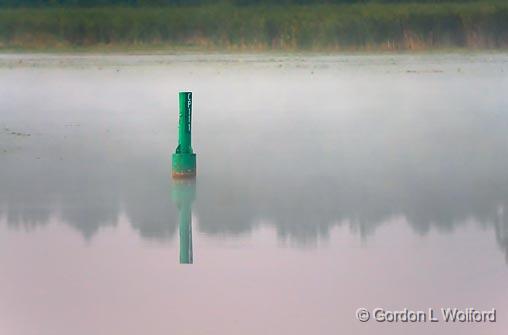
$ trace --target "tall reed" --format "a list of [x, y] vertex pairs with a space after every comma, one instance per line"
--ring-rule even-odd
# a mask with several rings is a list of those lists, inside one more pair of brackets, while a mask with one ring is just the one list
[[499, 2], [469, 3], [413, 4], [386, 4], [374, 3], [349, 5], [275, 6], [262, 5], [250, 6], [236, 6], [224, 4], [189, 7], [135, 8], [90, 8], [0, 9], [0, 47], [38, 47], [113, 46], [117, 45], [134, 46], [194, 47], [216, 49], [345, 50], [382, 49], [391, 50], [459, 47], [474, 48], [508, 48], [508, 3]]

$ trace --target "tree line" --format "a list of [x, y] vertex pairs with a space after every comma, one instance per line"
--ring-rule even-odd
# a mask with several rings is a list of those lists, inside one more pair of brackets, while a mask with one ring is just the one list
[[503, 0], [0, 0], [0, 7], [7, 7], [11, 8], [22, 7], [100, 7], [115, 6], [138, 7], [163, 6], [190, 6], [220, 4], [228, 4], [241, 6], [258, 5], [308, 5], [331, 4], [352, 4], [375, 3], [451, 3], [474, 2], [503, 2]]

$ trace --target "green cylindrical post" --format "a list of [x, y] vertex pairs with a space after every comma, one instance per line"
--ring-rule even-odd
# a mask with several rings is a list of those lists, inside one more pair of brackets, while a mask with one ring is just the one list
[[191, 138], [192, 102], [192, 92], [179, 92], [179, 131], [178, 146], [172, 157], [172, 174], [174, 178], [182, 178], [195, 177], [196, 173], [196, 155], [193, 151], [191, 143]]

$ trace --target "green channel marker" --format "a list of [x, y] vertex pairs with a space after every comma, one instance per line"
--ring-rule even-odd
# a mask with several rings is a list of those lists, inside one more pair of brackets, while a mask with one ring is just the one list
[[178, 146], [172, 157], [172, 174], [173, 178], [191, 178], [196, 176], [196, 155], [193, 151], [191, 144], [191, 134], [192, 104], [192, 92], [179, 92], [179, 131]]

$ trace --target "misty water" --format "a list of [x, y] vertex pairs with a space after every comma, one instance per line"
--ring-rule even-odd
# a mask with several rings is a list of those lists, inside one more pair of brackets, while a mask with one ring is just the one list
[[[0, 335], [211, 334], [506, 334], [508, 319], [508, 54], [478, 54], [309, 56], [255, 55], [0, 55]], [[357, 321], [354, 313], [359, 307], [397, 310], [451, 307], [497, 310], [497, 322], [485, 324], [444, 323], [398, 324]], [[171, 155], [177, 144], [178, 91], [193, 91], [193, 144], [199, 166], [195, 183], [176, 183], [171, 180]], [[188, 220], [179, 216], [179, 208], [193, 208]]]

